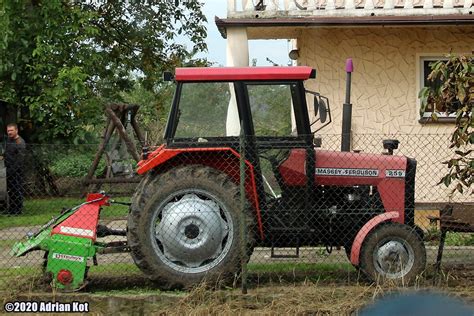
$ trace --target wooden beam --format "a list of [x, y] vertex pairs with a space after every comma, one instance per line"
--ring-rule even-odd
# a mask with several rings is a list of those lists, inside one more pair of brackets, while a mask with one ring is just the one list
[[110, 119], [111, 119], [115, 126], [121, 138], [124, 140], [127, 147], [128, 151], [135, 160], [137, 163], [140, 159], [139, 154], [138, 154], [136, 149], [132, 141], [128, 136], [124, 127], [121, 121], [114, 112], [111, 107], [107, 107], [106, 109], [106, 113]]

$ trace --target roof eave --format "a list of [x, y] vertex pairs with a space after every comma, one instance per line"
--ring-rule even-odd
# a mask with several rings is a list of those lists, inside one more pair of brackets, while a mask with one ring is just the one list
[[404, 26], [411, 25], [415, 26], [434, 25], [474, 25], [474, 17], [471, 15], [424, 15], [422, 16], [375, 16], [353, 17], [336, 17], [332, 16], [324, 17], [320, 16], [306, 17], [297, 17], [287, 18], [289, 17], [257, 19], [259, 18], [230, 18], [222, 19], [216, 16], [215, 23], [223, 38], [227, 37], [227, 27], [300, 27], [323, 26], [382, 26], [386, 25], [395, 26]]

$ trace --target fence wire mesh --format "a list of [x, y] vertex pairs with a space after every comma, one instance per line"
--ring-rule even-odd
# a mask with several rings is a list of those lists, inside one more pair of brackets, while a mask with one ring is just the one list
[[[136, 164], [124, 150], [108, 149], [92, 179], [86, 178], [98, 145], [28, 145], [13, 167], [0, 163], [0, 198], [2, 214], [0, 218], [0, 290], [7, 291], [29, 285], [46, 288], [51, 283], [63, 290], [75, 290], [96, 279], [124, 279], [134, 283], [137, 278], [150, 278], [165, 287], [192, 286], [204, 280], [216, 283], [222, 280], [239, 281], [243, 264], [251, 277], [289, 273], [318, 278], [331, 275], [336, 271], [366, 275], [373, 280], [381, 277], [408, 281], [436, 264], [441, 240], [444, 244], [442, 266], [458, 268], [474, 262], [474, 199], [471, 191], [450, 195], [452, 189], [437, 184], [447, 170], [445, 163], [454, 154], [448, 147], [449, 135], [352, 135], [352, 152], [340, 152], [340, 135], [321, 135], [316, 149], [312, 136], [239, 138], [240, 137], [179, 139], [151, 152], [147, 158], [152, 162], [139, 164], [145, 175], [136, 175]], [[382, 146], [383, 140], [395, 138], [401, 143], [392, 155]], [[85, 194], [105, 190], [111, 201], [100, 195]]]

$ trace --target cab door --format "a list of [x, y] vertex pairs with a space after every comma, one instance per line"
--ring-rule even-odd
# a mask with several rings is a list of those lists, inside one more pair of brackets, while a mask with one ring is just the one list
[[[312, 185], [313, 177], [303, 174], [305, 179], [302, 185], [289, 189], [283, 182], [279, 167], [288, 157], [292, 150], [303, 150], [306, 154], [307, 162], [303, 160], [302, 165], [311, 167], [306, 170], [312, 176], [314, 168], [314, 150], [307, 120], [307, 112], [303, 84], [299, 81], [260, 82], [245, 82], [243, 86], [249, 120], [252, 124], [248, 138], [249, 152], [257, 174], [257, 185], [264, 223], [268, 230], [278, 229], [279, 234], [275, 234], [275, 239], [283, 231], [287, 230], [294, 233], [294, 229], [305, 229], [305, 218], [296, 214], [309, 208], [309, 196]], [[284, 246], [277, 240], [273, 239], [274, 246]], [[283, 242], [283, 238], [279, 238]]]

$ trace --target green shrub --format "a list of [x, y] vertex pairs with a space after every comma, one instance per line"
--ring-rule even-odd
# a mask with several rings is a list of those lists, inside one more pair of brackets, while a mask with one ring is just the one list
[[[66, 156], [60, 157], [52, 162], [50, 166], [50, 170], [55, 176], [60, 177], [85, 177], [87, 174], [92, 164], [94, 156], [92, 153], [82, 153], [78, 154], [71, 154]], [[101, 159], [97, 168], [95, 175], [99, 176], [103, 174], [105, 166], [105, 161]]]
[[474, 246], [474, 234], [470, 233], [458, 233], [448, 232], [446, 236], [446, 239], [445, 244], [449, 246]]
[[[474, 246], [474, 234], [470, 233], [451, 232], [447, 232], [445, 242], [445, 246]], [[431, 245], [437, 245], [440, 239], [441, 232], [438, 228], [432, 227], [425, 232], [424, 241]]]

